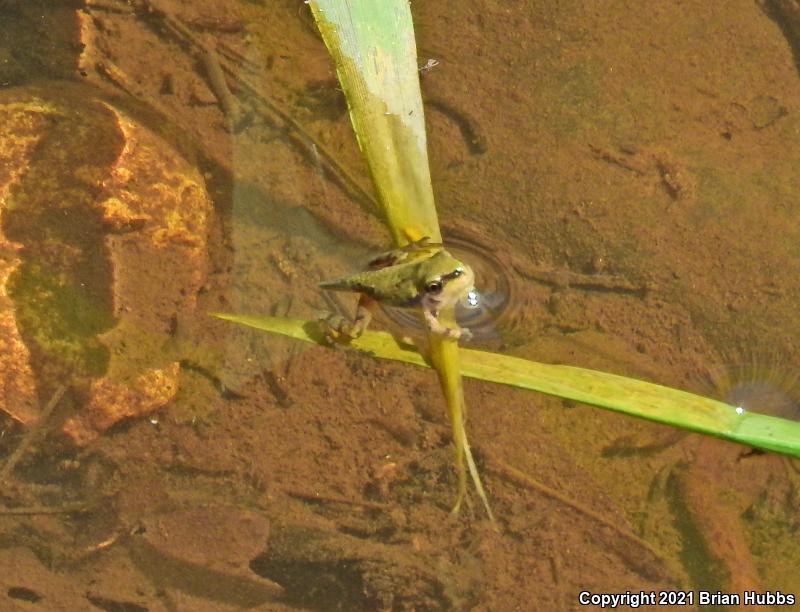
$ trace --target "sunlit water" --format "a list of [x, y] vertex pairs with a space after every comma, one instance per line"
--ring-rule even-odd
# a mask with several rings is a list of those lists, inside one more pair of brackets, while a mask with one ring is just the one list
[[[52, 211], [84, 198], [90, 223], [41, 224], [41, 237], [21, 244], [11, 225], [37, 211], [0, 209], [0, 283], [20, 278], [16, 262], [70, 256], [75, 266], [44, 267], [44, 277], [57, 289], [77, 278], [73, 293], [41, 290], [43, 298], [15, 304], [13, 292], [0, 294], [0, 328], [10, 336], [15, 315], [33, 302], [42, 326], [22, 320], [22, 342], [3, 364], [1, 598], [10, 606], [143, 610], [281, 606], [287, 609], [519, 609], [574, 609], [580, 592], [671, 591], [729, 593], [800, 593], [796, 464], [779, 457], [541, 396], [468, 381], [469, 436], [500, 524], [492, 531], [475, 503], [454, 520], [448, 515], [456, 486], [447, 423], [437, 381], [430, 372], [211, 323], [209, 310], [315, 319], [323, 310], [352, 309], [356, 298], [327, 302], [316, 283], [350, 271], [388, 246], [330, 63], [302, 4], [243, 2], [136, 4], [108, 1], [81, 11], [34, 2], [0, 6], [9, 39], [0, 49], [4, 113], [29, 105], [25, 121], [0, 125], [4, 143], [0, 191], [4, 206], [19, 184]], [[798, 192], [798, 74], [789, 46], [797, 43], [780, 1], [729, 7], [697, 1], [634, 10], [620, 3], [593, 14], [557, 2], [491, 7], [415, 4], [433, 178], [447, 248], [476, 271], [475, 291], [458, 309], [459, 324], [472, 329], [475, 347], [512, 346], [515, 355], [621, 373], [707, 393], [744, 410], [798, 419]], [[58, 151], [54, 135], [69, 133], [69, 111], [47, 114], [32, 102], [48, 89], [66, 107], [116, 109], [127, 117], [100, 146], [67, 156], [61, 177], [48, 178], [44, 153]], [[45, 315], [48, 299], [85, 321], [89, 344], [78, 344]], [[375, 324], [412, 336], [421, 329], [417, 312], [387, 309]], [[111, 356], [108, 373], [79, 365], [88, 346]], [[133, 211], [128, 197], [176, 207], [163, 216]], [[215, 67], [198, 43], [215, 49], [231, 99], [213, 83]], [[103, 136], [106, 123], [77, 130], [82, 143]], [[58, 398], [41, 426], [19, 424]], [[102, 287], [80, 282], [93, 267], [102, 270]], [[469, 222], [478, 232], [448, 231], [449, 221]], [[56, 347], [65, 358], [54, 365], [41, 346]], [[121, 165], [138, 151], [153, 157]], [[68, 95], [53, 80], [72, 80]], [[203, 197], [213, 212], [200, 221]], [[126, 253], [137, 269], [118, 267]], [[100, 164], [98, 151], [115, 151]]]

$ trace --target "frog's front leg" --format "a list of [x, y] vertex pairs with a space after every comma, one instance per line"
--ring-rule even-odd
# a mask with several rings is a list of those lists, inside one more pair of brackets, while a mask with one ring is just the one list
[[361, 336], [368, 326], [373, 316], [374, 311], [377, 306], [377, 302], [369, 296], [364, 294], [360, 294], [355, 317], [352, 321], [341, 315], [333, 313], [321, 319], [320, 324], [327, 341], [331, 343], [346, 343]]
[[453, 328], [448, 327], [442, 324], [438, 317], [438, 311], [433, 309], [424, 308], [423, 313], [426, 324], [430, 332], [434, 334], [443, 336], [452, 339], [457, 340], [461, 339], [468, 340], [473, 336], [469, 329], [457, 327]]

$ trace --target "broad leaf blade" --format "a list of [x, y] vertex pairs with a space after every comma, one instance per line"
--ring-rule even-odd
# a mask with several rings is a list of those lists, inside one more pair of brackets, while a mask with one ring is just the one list
[[368, 163], [393, 240], [398, 246], [407, 243], [410, 236], [418, 238], [428, 236], [435, 242], [441, 242], [430, 179], [423, 106], [420, 93], [414, 34], [409, 5], [406, 0], [311, 0], [310, 5], [324, 40], [335, 62], [338, 77], [348, 101], [352, 123], [360, 146]]

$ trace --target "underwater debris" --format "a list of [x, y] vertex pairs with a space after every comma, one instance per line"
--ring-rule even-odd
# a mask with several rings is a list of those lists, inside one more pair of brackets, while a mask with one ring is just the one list
[[672, 151], [663, 147], [645, 147], [641, 149], [635, 149], [621, 148], [618, 152], [602, 146], [596, 146], [590, 143], [589, 148], [597, 159], [633, 173], [635, 176], [643, 178], [649, 181], [653, 189], [660, 188], [673, 201], [694, 204], [696, 200], [696, 180], [682, 161], [678, 159]]

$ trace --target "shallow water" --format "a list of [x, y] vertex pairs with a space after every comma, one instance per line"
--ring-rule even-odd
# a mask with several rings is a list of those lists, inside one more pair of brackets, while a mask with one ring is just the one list
[[[577, 609], [579, 592], [675, 591], [720, 593], [767, 592], [800, 595], [796, 461], [564, 401], [473, 381], [465, 382], [471, 442], [500, 525], [492, 531], [477, 502], [449, 519], [455, 484], [444, 405], [433, 373], [344, 351], [306, 347], [209, 319], [211, 310], [314, 318], [324, 311], [354, 308], [355, 298], [324, 295], [316, 283], [352, 271], [388, 244], [327, 54], [302, 3], [235, 0], [208, 2], [93, 0], [81, 8], [11, 0], [0, 4], [0, 113], [0, 344], [1, 597], [5, 606], [111, 610], [474, 609]], [[607, 1], [596, 11], [547, 0], [508, 5], [414, 3], [433, 179], [440, 216], [452, 244], [480, 258], [489, 313], [481, 311], [474, 345], [539, 360], [616, 372], [739, 402], [751, 409], [798, 419], [798, 332], [800, 93], [794, 1], [708, 3]], [[375, 325], [400, 330], [409, 320], [388, 312]], [[215, 60], [232, 90], [220, 91]]]

